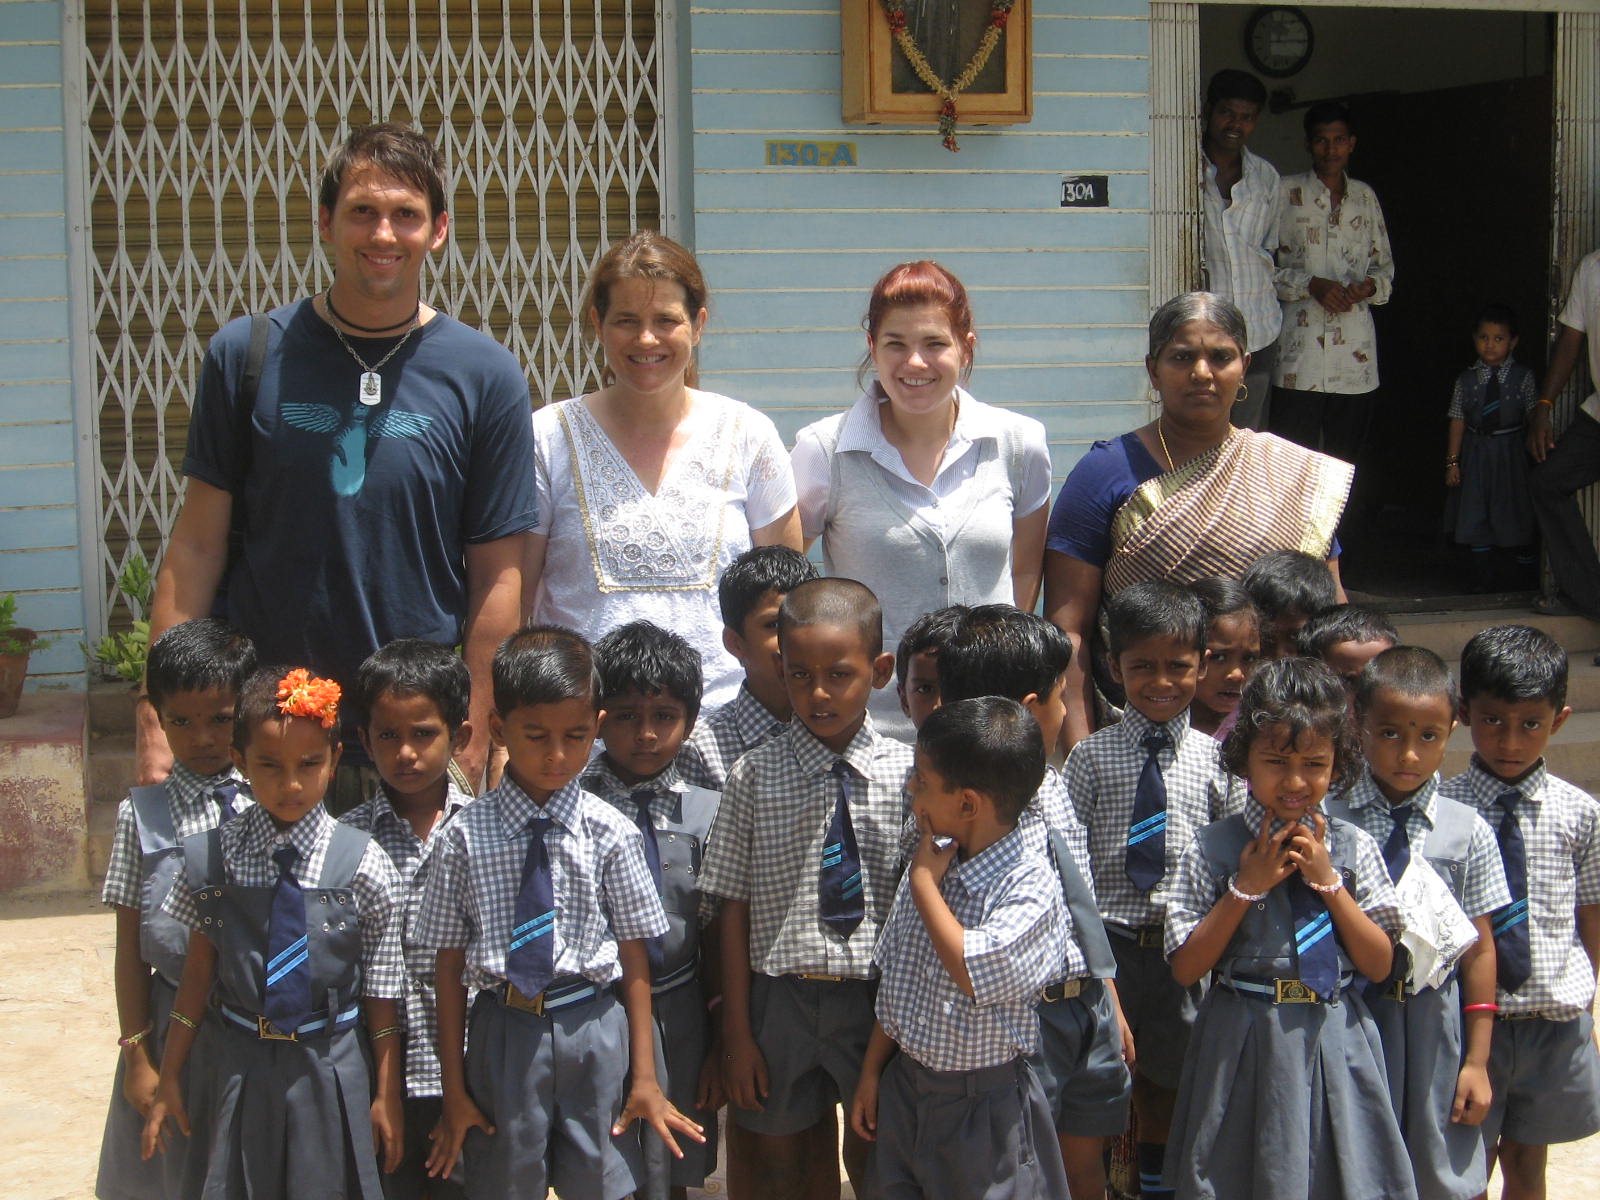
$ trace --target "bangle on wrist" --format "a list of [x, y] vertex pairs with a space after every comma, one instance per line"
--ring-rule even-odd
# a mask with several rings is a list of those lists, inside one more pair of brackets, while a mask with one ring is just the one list
[[1483, 1012], [1499, 1013], [1499, 1007], [1497, 1003], [1477, 1003], [1463, 1006], [1462, 1013]]
[[141, 1044], [153, 1031], [153, 1024], [147, 1022], [144, 1027], [132, 1035], [120, 1036], [117, 1040], [118, 1045], [124, 1049], [131, 1049]]
[[1342, 889], [1346, 885], [1342, 875], [1337, 875], [1334, 883], [1325, 885], [1306, 879], [1305, 881], [1308, 887], [1317, 892], [1324, 895], [1331, 895]]
[[1553, 400], [1540, 395], [1536, 400], [1536, 403], [1548, 407], [1553, 408], [1554, 404]]
[[708, 1013], [714, 1012], [723, 1002], [723, 997], [721, 993], [707, 999], [705, 1006]]
[[1235, 898], [1248, 904], [1259, 903], [1265, 899], [1267, 893], [1252, 894], [1242, 891], [1237, 885], [1237, 873], [1228, 881], [1228, 891]]
[[178, 1022], [192, 1031], [198, 1031], [199, 1026], [198, 1021], [190, 1017], [175, 1009], [171, 1013], [171, 1017], [172, 1021]]

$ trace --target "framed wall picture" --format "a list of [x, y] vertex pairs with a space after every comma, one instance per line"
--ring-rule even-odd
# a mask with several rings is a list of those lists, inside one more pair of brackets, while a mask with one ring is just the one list
[[924, 0], [909, 5], [905, 0], [841, 0], [842, 40], [842, 110], [846, 123], [930, 124], [939, 126], [1016, 124], [1029, 122], [1033, 116], [1032, 77], [1031, 0]]

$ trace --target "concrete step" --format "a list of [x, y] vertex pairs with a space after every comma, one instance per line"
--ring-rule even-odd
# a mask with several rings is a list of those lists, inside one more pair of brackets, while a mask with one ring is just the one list
[[1467, 641], [1482, 629], [1501, 624], [1525, 624], [1541, 629], [1557, 640], [1576, 659], [1590, 659], [1594, 651], [1600, 648], [1600, 624], [1578, 615], [1550, 617], [1535, 614], [1526, 609], [1504, 609], [1498, 610], [1403, 614], [1392, 617], [1404, 643], [1429, 648], [1447, 660], [1457, 659]]
[[90, 804], [87, 815], [87, 838], [86, 849], [87, 869], [90, 880], [98, 888], [106, 875], [114, 837], [117, 808], [115, 804]]
[[135, 780], [135, 751], [132, 731], [122, 734], [114, 734], [91, 738], [88, 748], [87, 779], [87, 806], [91, 814], [98, 808], [109, 807], [113, 813], [117, 804], [127, 795]]
[[[1600, 712], [1575, 712], [1547, 746], [1545, 757], [1549, 770], [1563, 779], [1593, 793], [1600, 784]], [[1458, 727], [1450, 740], [1442, 770], [1445, 778], [1449, 778], [1465, 769], [1469, 763], [1473, 747], [1469, 732], [1465, 727]]]
[[92, 737], [134, 733], [135, 699], [138, 693], [137, 685], [121, 682], [92, 682], [88, 691], [89, 730]]

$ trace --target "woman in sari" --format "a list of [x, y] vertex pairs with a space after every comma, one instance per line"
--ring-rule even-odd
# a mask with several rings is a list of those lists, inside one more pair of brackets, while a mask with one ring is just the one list
[[1259, 556], [1274, 549], [1297, 549], [1326, 558], [1338, 583], [1338, 545], [1334, 535], [1354, 475], [1352, 466], [1273, 436], [1233, 427], [1230, 418], [1234, 402], [1244, 398], [1243, 379], [1249, 363], [1244, 319], [1232, 302], [1210, 293], [1190, 292], [1168, 301], [1151, 317], [1146, 369], [1162, 408], [1153, 421], [1112, 441], [1097, 442], [1070, 473], [1051, 513], [1045, 553], [1045, 612], [1071, 639], [1075, 650], [1064, 693], [1068, 710], [1062, 740], [1067, 749], [1094, 729], [1093, 680], [1086, 666], [1103, 600], [1133, 583], [1158, 578], [1187, 583], [1209, 575], [1239, 575]]

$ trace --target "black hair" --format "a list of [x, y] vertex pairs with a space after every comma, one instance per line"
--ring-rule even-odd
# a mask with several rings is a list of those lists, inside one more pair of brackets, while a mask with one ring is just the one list
[[435, 221], [448, 210], [448, 196], [443, 159], [436, 145], [422, 133], [393, 122], [383, 122], [354, 129], [344, 143], [336, 149], [323, 171], [319, 184], [318, 207], [335, 211], [348, 171], [364, 165], [371, 165], [384, 175], [402, 181], [428, 197], [430, 219]]
[[579, 634], [560, 626], [529, 624], [508, 636], [495, 653], [491, 669], [495, 708], [503, 717], [519, 707], [558, 703], [578, 699], [589, 700], [598, 712], [602, 691], [591, 645]]
[[1147, 580], [1129, 585], [1110, 598], [1106, 604], [1109, 654], [1114, 658], [1120, 655], [1131, 643], [1152, 637], [1172, 638], [1203, 652], [1209, 620], [1204, 604], [1192, 589], [1166, 580]]
[[1070, 663], [1073, 649], [1065, 634], [1045, 619], [1007, 604], [989, 604], [971, 608], [963, 614], [951, 636], [941, 648], [937, 663], [941, 697], [944, 703], [981, 696], [999, 696], [1018, 701], [1031, 694], [1043, 699], [1051, 693]]
[[451, 647], [422, 638], [402, 638], [390, 642], [373, 653], [360, 665], [350, 697], [350, 705], [359, 726], [364, 729], [370, 725], [374, 705], [385, 695], [423, 696], [433, 703], [450, 732], [454, 734], [468, 719], [471, 684], [470, 674], [462, 658]]
[[176, 693], [223, 689], [238, 693], [246, 679], [257, 667], [256, 651], [251, 639], [226, 622], [214, 616], [190, 619], [170, 627], [152, 644], [147, 655], [145, 691], [158, 714], [162, 712], [168, 699]]
[[1461, 696], [1468, 705], [1478, 696], [1485, 695], [1507, 702], [1546, 700], [1558, 711], [1565, 706], [1568, 680], [1568, 658], [1566, 652], [1554, 638], [1538, 629], [1522, 625], [1500, 625], [1483, 630], [1470, 639], [1461, 654]]
[[[284, 715], [279, 705], [278, 693], [281, 682], [296, 668], [280, 665], [259, 666], [240, 687], [238, 707], [233, 730], [233, 745], [242, 754], [246, 752], [256, 727], [266, 721], [282, 719]], [[335, 702], [335, 720], [323, 726], [330, 746], [341, 745], [341, 731]], [[326, 677], [308, 671], [309, 682], [333, 683]]]
[[866, 656], [870, 659], [882, 654], [883, 636], [881, 608], [877, 597], [864, 583], [843, 577], [816, 578], [798, 585], [786, 595], [780, 606], [778, 632], [780, 651], [788, 631], [801, 626], [826, 625], [855, 630], [861, 639]]
[[1251, 564], [1242, 577], [1242, 583], [1265, 620], [1270, 622], [1286, 612], [1300, 613], [1309, 616], [1333, 605], [1337, 600], [1337, 590], [1332, 573], [1325, 561], [1303, 551], [1281, 549], [1268, 552]]
[[1001, 823], [1012, 827], [1041, 787], [1046, 769], [1046, 753], [1039, 725], [1021, 704], [1008, 698], [987, 695], [943, 704], [928, 717], [917, 734], [917, 746], [952, 789], [969, 788], [989, 798]]
[[1253, 743], [1270, 727], [1281, 727], [1289, 745], [1297, 746], [1305, 734], [1329, 737], [1335, 750], [1330, 792], [1346, 787], [1356, 779], [1361, 765], [1359, 742], [1349, 710], [1349, 694], [1343, 681], [1320, 660], [1307, 658], [1282, 658], [1263, 663], [1246, 684], [1239, 707], [1237, 722], [1226, 738], [1221, 751], [1223, 765], [1232, 775], [1248, 777], [1248, 756]]
[[701, 656], [684, 638], [645, 620], [637, 620], [611, 630], [594, 644], [593, 652], [600, 679], [601, 706], [611, 699], [632, 693], [648, 696], [668, 695], [686, 707], [688, 723], [692, 726], [699, 712], [703, 691]]
[[1203, 321], [1221, 330], [1234, 344], [1241, 356], [1247, 353], [1249, 344], [1246, 320], [1241, 310], [1227, 297], [1204, 291], [1190, 291], [1173, 297], [1161, 305], [1150, 318], [1147, 337], [1147, 363], [1154, 363], [1165, 348], [1188, 323]]
[[1453, 718], [1459, 706], [1459, 693], [1448, 667], [1435, 652], [1419, 646], [1395, 646], [1377, 655], [1366, 664], [1357, 680], [1354, 698], [1358, 717], [1366, 715], [1379, 692], [1386, 691], [1410, 697], [1443, 696], [1447, 701]]
[[1481, 306], [1476, 313], [1473, 324], [1474, 333], [1484, 324], [1495, 324], [1505, 326], [1513, 339], [1519, 337], [1519, 321], [1515, 310], [1505, 303], [1491, 302]]
[[1199, 579], [1189, 585], [1206, 609], [1208, 632], [1211, 624], [1224, 617], [1244, 615], [1259, 626], [1260, 616], [1249, 593], [1235, 576], [1216, 575]]
[[919, 615], [907, 628], [899, 641], [896, 652], [896, 685], [902, 690], [906, 687], [910, 660], [916, 654], [932, 651], [936, 657], [953, 635], [961, 620], [970, 610], [965, 605], [952, 605]]
[[1317, 127], [1337, 122], [1345, 124], [1349, 133], [1354, 136], [1358, 133], [1348, 105], [1338, 100], [1325, 100], [1310, 104], [1303, 118], [1304, 135], [1309, 139]]
[[1371, 606], [1351, 604], [1339, 604], [1322, 609], [1312, 614], [1295, 636], [1295, 648], [1298, 655], [1322, 659], [1332, 647], [1341, 643], [1388, 641], [1392, 647], [1401, 643], [1399, 632], [1384, 611]]
[[1253, 103], [1260, 107], [1265, 107], [1268, 97], [1266, 86], [1251, 73], [1236, 68], [1226, 68], [1216, 72], [1208, 82], [1205, 99], [1205, 106], [1208, 110], [1224, 101], [1237, 99]]
[[815, 566], [806, 556], [786, 545], [755, 546], [736, 557], [723, 573], [718, 584], [719, 606], [724, 626], [743, 635], [745, 621], [767, 593], [776, 593], [780, 599], [800, 584], [820, 577]]

